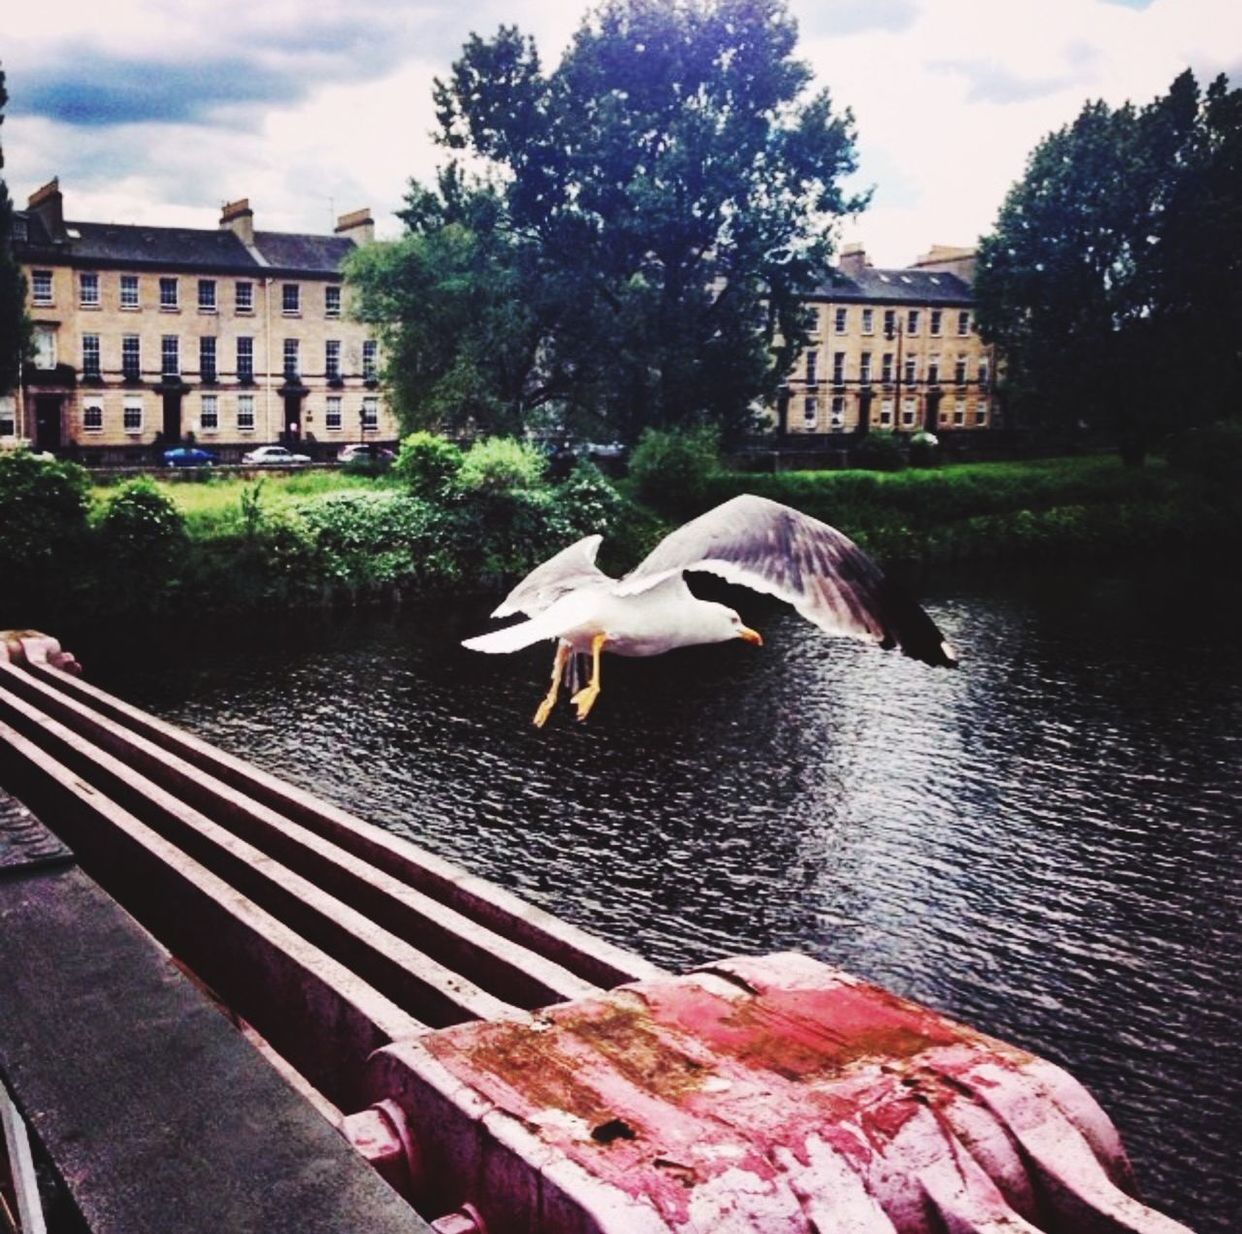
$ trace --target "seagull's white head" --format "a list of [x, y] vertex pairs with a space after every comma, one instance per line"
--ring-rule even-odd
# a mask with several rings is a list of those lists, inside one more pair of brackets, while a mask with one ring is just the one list
[[758, 632], [746, 626], [737, 612], [721, 604], [710, 602], [703, 602], [699, 610], [698, 618], [702, 624], [703, 642], [725, 642], [734, 639], [741, 639], [755, 645], [762, 645], [763, 640]]

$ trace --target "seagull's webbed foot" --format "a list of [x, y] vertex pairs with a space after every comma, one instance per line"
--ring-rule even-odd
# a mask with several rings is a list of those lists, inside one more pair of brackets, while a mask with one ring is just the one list
[[600, 633], [593, 637], [591, 646], [592, 656], [592, 672], [590, 680], [586, 686], [572, 697], [571, 702], [577, 709], [577, 718], [580, 722], [586, 719], [601, 692], [600, 679], [600, 655], [607, 638], [606, 634]]
[[556, 702], [564, 669], [571, 651], [570, 644], [563, 642], [558, 642], [552, 670], [550, 688], [537, 709], [533, 719], [534, 726], [541, 728], [545, 724]]

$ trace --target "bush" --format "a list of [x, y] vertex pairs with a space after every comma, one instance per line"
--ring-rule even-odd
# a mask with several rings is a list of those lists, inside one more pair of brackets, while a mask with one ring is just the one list
[[636, 498], [665, 513], [680, 515], [701, 509], [705, 503], [711, 482], [721, 471], [719, 434], [713, 427], [666, 431], [651, 429], [645, 430], [630, 458], [629, 474]]
[[867, 434], [854, 449], [852, 462], [858, 467], [869, 470], [888, 471], [900, 471], [906, 466], [906, 460], [899, 441], [893, 432], [884, 430], [873, 430]]
[[1169, 465], [1179, 471], [1219, 481], [1242, 481], [1242, 422], [1219, 423], [1192, 430], [1173, 439], [1167, 453]]
[[78, 546], [86, 534], [90, 484], [87, 472], [78, 465], [45, 458], [22, 449], [13, 451], [0, 451], [0, 577], [11, 577], [14, 572], [28, 572], [50, 565], [68, 549]]
[[99, 599], [104, 606], [123, 611], [135, 607], [161, 608], [182, 581], [187, 540], [184, 516], [148, 477], [125, 482], [108, 501], [96, 525], [95, 533], [105, 571]]
[[544, 483], [547, 461], [537, 448], [529, 444], [506, 438], [488, 438], [475, 443], [465, 454], [456, 478], [456, 487], [467, 493], [504, 493], [539, 489]]
[[579, 537], [597, 533], [607, 535], [615, 529], [621, 521], [626, 503], [617, 490], [593, 463], [583, 460], [578, 462], [565, 480], [555, 490], [555, 498], [564, 521]]
[[421, 431], [408, 435], [401, 443], [397, 458], [392, 467], [393, 474], [407, 487], [413, 496], [425, 500], [434, 500], [444, 495], [455, 481], [462, 466], [463, 453], [457, 445], [433, 433]]

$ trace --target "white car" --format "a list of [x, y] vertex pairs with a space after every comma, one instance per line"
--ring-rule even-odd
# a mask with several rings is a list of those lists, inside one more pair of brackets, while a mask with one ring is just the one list
[[309, 456], [293, 453], [283, 446], [275, 445], [264, 445], [243, 455], [242, 460], [243, 464], [254, 466], [281, 465], [297, 465], [308, 464], [313, 461]]

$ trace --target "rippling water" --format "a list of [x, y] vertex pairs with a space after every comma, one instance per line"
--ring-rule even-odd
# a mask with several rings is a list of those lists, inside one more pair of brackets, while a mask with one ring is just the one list
[[1153, 575], [1143, 578], [1010, 579], [946, 591], [928, 605], [964, 656], [956, 673], [824, 638], [785, 610], [743, 609], [767, 643], [688, 651], [651, 661], [605, 661], [603, 695], [586, 727], [560, 709], [542, 733], [528, 725], [551, 663], [547, 648], [495, 659], [460, 650], [458, 638], [487, 628], [482, 613], [347, 617], [301, 624], [258, 622], [122, 640], [85, 630], [72, 643], [92, 679], [536, 901], [562, 916], [676, 969], [730, 953], [799, 948], [1064, 1064], [1090, 1088], [1121, 1128], [1149, 1200], [1205, 1232], [1242, 1230], [1238, 1127], [1242, 1124], [1242, 850], [1238, 796], [1242, 748], [1242, 585]]

